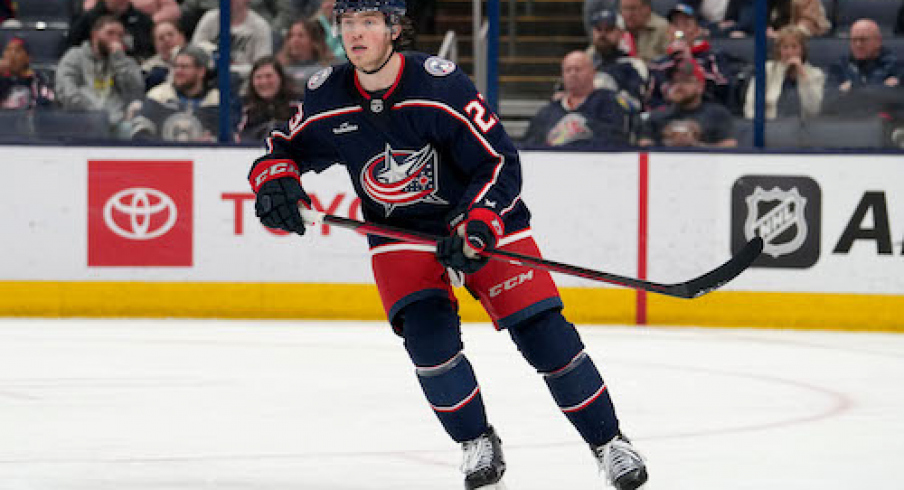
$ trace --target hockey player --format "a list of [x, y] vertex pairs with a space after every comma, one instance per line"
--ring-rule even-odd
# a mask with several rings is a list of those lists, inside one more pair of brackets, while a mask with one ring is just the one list
[[[267, 154], [256, 160], [248, 176], [256, 196], [255, 212], [265, 226], [303, 234], [306, 229], [296, 205], [311, 202], [300, 183], [300, 175], [310, 171], [319, 172], [337, 162], [346, 167], [367, 220], [446, 237], [434, 248], [369, 236], [373, 273], [391, 326], [402, 339], [424, 393], [445, 431], [462, 446], [466, 489], [497, 488], [505, 469], [501, 440], [487, 420], [478, 382], [463, 349], [457, 307], [450, 276], [462, 275], [466, 288], [481, 301], [498, 329], [506, 329], [523, 356], [541, 374], [557, 404], [591, 448], [606, 479], [619, 490], [634, 490], [648, 479], [644, 462], [620, 431], [612, 401], [574, 326], [561, 315], [563, 305], [549, 273], [481, 258], [480, 251], [489, 247], [540, 255], [529, 225], [530, 212], [520, 196], [521, 174], [518, 153], [497, 119], [467, 76], [450, 61], [422, 54], [397, 52], [405, 0], [337, 0], [333, 14], [349, 63], [325, 69], [309, 78], [304, 103], [285, 133], [273, 132], [267, 140]], [[509, 290], [496, 286], [514, 277], [524, 282]]]

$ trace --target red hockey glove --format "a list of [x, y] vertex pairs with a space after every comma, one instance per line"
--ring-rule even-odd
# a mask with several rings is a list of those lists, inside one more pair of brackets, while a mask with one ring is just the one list
[[295, 163], [289, 160], [265, 160], [257, 163], [254, 167], [249, 177], [252, 187], [256, 194], [255, 211], [262, 224], [270, 228], [274, 228], [303, 235], [305, 231], [305, 225], [298, 209], [298, 202], [301, 201], [310, 208], [311, 200], [301, 186], [298, 168]]
[[488, 258], [480, 255], [483, 250], [494, 247], [503, 232], [502, 219], [492, 211], [484, 208], [471, 209], [463, 222], [454, 229], [451, 235], [438, 241], [436, 256], [439, 262], [445, 266], [467, 274], [475, 273], [488, 263]]

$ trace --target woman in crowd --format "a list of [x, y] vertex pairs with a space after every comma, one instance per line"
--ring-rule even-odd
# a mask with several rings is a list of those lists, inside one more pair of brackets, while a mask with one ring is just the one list
[[265, 138], [270, 131], [280, 125], [284, 125], [295, 113], [299, 105], [297, 93], [291, 80], [287, 78], [280, 62], [271, 56], [264, 56], [254, 63], [250, 74], [246, 93], [243, 104], [242, 117], [238, 127], [239, 138], [240, 142], [259, 142]]
[[[831, 26], [821, 0], [768, 0], [768, 10], [769, 22], [767, 34], [770, 38], [775, 38], [779, 30], [785, 26], [790, 25], [798, 27], [807, 35], [811, 37], [822, 36], [829, 32]], [[748, 0], [730, 0], [727, 7], [726, 18], [729, 22], [722, 24], [723, 29], [730, 32], [731, 37], [741, 37], [753, 34], [755, 22], [755, 2]]]
[[[824, 93], [825, 75], [822, 70], [810, 64], [807, 60], [807, 35], [798, 27], [790, 25], [778, 30], [773, 52], [773, 59], [766, 62], [766, 90], [765, 95], [766, 117], [772, 119], [779, 117], [813, 117], [819, 114]], [[752, 118], [754, 114], [754, 80], [750, 80], [745, 101], [745, 117]]]
[[275, 57], [280, 63], [289, 77], [293, 79], [297, 87], [303, 87], [309, 77], [335, 60], [333, 54], [326, 44], [326, 35], [320, 23], [315, 20], [300, 19], [292, 23], [286, 35], [281, 48]]

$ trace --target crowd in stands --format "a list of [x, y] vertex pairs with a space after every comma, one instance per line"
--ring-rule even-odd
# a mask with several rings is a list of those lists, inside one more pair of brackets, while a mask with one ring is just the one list
[[[756, 75], [765, 77], [765, 117], [773, 121], [794, 118], [804, 122], [823, 117], [881, 118], [890, 131], [904, 127], [904, 41], [904, 7], [904, 0], [869, 0], [897, 4], [897, 17], [839, 19], [835, 8], [841, 0], [768, 0], [769, 59], [763, 74], [753, 72], [754, 0], [584, 0], [584, 19], [588, 42], [586, 50], [567, 54], [562, 61], [562, 77], [530, 124], [521, 143], [531, 146], [575, 147], [676, 146], [737, 146], [736, 126], [754, 118]], [[0, 15], [3, 55], [0, 61], [0, 107], [7, 111], [79, 111], [105, 114], [109, 138], [202, 142], [217, 141], [220, 105], [216, 73], [220, 24], [219, 0], [0, 0]], [[258, 142], [269, 130], [286, 123], [301, 102], [305, 81], [323, 67], [344, 61], [343, 47], [330, 28], [334, 0], [231, 0], [230, 78], [233, 97], [230, 115], [236, 142]], [[409, 2], [417, 24], [432, 26], [435, 1]], [[55, 34], [48, 49], [46, 38], [33, 54], [34, 33]], [[33, 10], [53, 11], [57, 22], [27, 16]]]
[[[628, 100], [629, 146], [730, 147], [739, 145], [737, 127], [754, 117], [756, 77], [753, 56], [755, 13], [753, 0], [658, 0], [659, 14], [654, 9], [654, 0], [584, 0], [584, 21], [589, 40], [587, 51], [595, 71], [593, 91], [578, 98], [572, 94], [564, 95], [560, 84], [553, 89], [549, 103], [531, 121], [523, 143], [533, 146], [589, 147], [624, 147], [625, 136], [612, 134], [611, 127], [620, 126], [623, 116], [593, 102], [606, 96]], [[765, 69], [765, 117], [769, 120], [796, 120], [803, 124], [825, 117], [882, 121], [888, 133], [904, 132], [904, 89], [899, 85], [904, 71], [904, 41], [904, 15], [904, 1], [889, 0], [849, 3], [856, 9], [867, 3], [885, 2], [898, 13], [894, 24], [889, 15], [874, 19], [854, 16], [847, 24], [832, 23], [838, 0], [769, 0], [767, 35], [770, 53]], [[894, 39], [894, 49], [885, 46], [884, 39]], [[567, 80], [568, 63], [563, 63], [563, 80]], [[571, 128], [568, 137], [562, 137], [564, 128]]]
[[[0, 0], [0, 15], [3, 56], [0, 60], [0, 108], [30, 114], [36, 111], [101, 116], [107, 124], [99, 137], [126, 140], [192, 142], [217, 142], [220, 104], [216, 67], [219, 54], [219, 0]], [[230, 85], [233, 95], [230, 115], [236, 142], [259, 143], [272, 128], [286, 124], [300, 104], [307, 79], [322, 68], [344, 60], [344, 51], [331, 30], [332, 0], [230, 0]], [[72, 134], [78, 137], [85, 128], [71, 127]]]

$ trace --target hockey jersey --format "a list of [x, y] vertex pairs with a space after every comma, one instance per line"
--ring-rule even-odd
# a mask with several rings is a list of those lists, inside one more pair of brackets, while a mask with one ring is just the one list
[[[309, 79], [303, 104], [290, 122], [288, 132], [274, 131], [267, 140], [267, 154], [256, 161], [291, 159], [297, 163], [302, 174], [308, 171], [320, 172], [335, 164], [344, 165], [361, 200], [364, 217], [371, 221], [439, 235], [449, 234], [449, 221], [471, 208], [487, 208], [502, 216], [506, 234], [527, 228], [530, 214], [521, 199], [521, 167], [516, 149], [496, 116], [489, 108], [468, 77], [453, 62], [419, 53], [401, 53], [402, 67], [393, 85], [380, 93], [368, 93], [359, 83], [354, 67], [348, 63], [323, 69]], [[372, 247], [387, 240], [370, 236]]]

